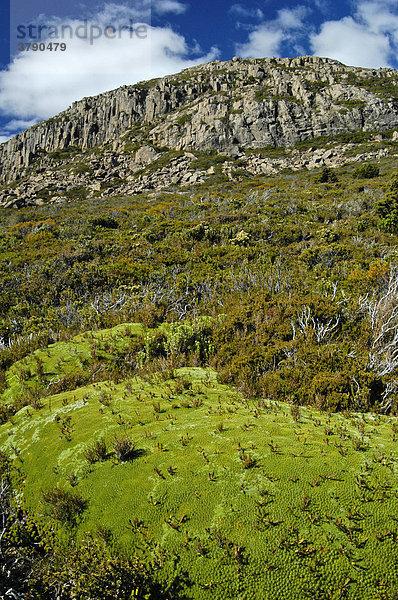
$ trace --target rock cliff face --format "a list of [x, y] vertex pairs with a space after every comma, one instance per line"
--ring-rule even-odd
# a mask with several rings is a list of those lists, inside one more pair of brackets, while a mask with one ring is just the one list
[[183, 71], [179, 74], [133, 86], [125, 86], [113, 91], [76, 102], [67, 110], [55, 117], [25, 131], [0, 147], [0, 179], [11, 181], [25, 174], [27, 169], [40, 155], [73, 146], [88, 149], [111, 141], [116, 149], [122, 147], [122, 136], [128, 132], [136, 145], [148, 144], [159, 147], [185, 151], [214, 149], [232, 154], [240, 149], [270, 146], [290, 146], [313, 137], [334, 135], [349, 131], [381, 131], [398, 128], [398, 73], [391, 69], [372, 70], [347, 67], [336, 61], [313, 57], [300, 57], [291, 59], [259, 59], [209, 63]]
[[[217, 154], [216, 167], [221, 175], [233, 179], [242, 169], [253, 174], [275, 173], [284, 168], [309, 168], [325, 165], [335, 166], [357, 158], [347, 144], [355, 134], [374, 141], [381, 132], [397, 140], [398, 118], [398, 72], [392, 69], [375, 70], [347, 67], [336, 61], [313, 57], [299, 57], [291, 59], [236, 59], [226, 62], [213, 62], [185, 70], [175, 75], [122, 88], [76, 102], [66, 111], [21, 133], [0, 147], [0, 206], [16, 206], [83, 197], [110, 195], [114, 192], [130, 194], [175, 185], [189, 185], [202, 182], [214, 172], [213, 162], [204, 158]], [[360, 160], [380, 157], [384, 150], [375, 144], [374, 151], [360, 155]], [[339, 145], [318, 148], [317, 138], [339, 140]], [[308, 143], [300, 152], [292, 147], [299, 143]], [[314, 140], [314, 148], [307, 147], [309, 141]]]

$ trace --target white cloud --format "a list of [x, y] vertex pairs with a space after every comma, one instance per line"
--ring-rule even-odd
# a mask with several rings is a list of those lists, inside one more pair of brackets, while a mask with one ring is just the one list
[[152, 5], [154, 11], [161, 15], [167, 13], [182, 14], [187, 11], [188, 6], [177, 0], [156, 0]]
[[36, 119], [29, 120], [17, 119], [13, 119], [3, 125], [0, 129], [0, 144], [5, 142], [12, 138], [15, 133], [26, 129], [36, 124], [40, 120]]
[[312, 50], [314, 55], [333, 58], [347, 65], [375, 68], [388, 66], [388, 57], [390, 49], [388, 37], [374, 33], [362, 25], [357, 23], [350, 16], [337, 21], [329, 21], [323, 24], [319, 33], [312, 35], [310, 39]]
[[[374, 68], [392, 66], [397, 66], [398, 46], [398, 7], [397, 0], [352, 0], [352, 14], [337, 20], [325, 20], [316, 32], [309, 17], [311, 10], [301, 5], [289, 9], [285, 8], [279, 10], [275, 19], [261, 22], [249, 33], [247, 42], [236, 46], [237, 54], [244, 57], [281, 56], [283, 51], [292, 54], [308, 53], [309, 49], [315, 55], [333, 58], [350, 65]], [[237, 4], [232, 7], [235, 11], [244, 10], [244, 6]], [[314, 0], [315, 6], [320, 0]], [[327, 9], [327, 2], [323, 8]]]
[[328, 14], [333, 13], [333, 3], [329, 0], [313, 0], [314, 5], [318, 12], [322, 14]]
[[238, 3], [231, 5], [229, 13], [233, 16], [244, 18], [250, 18], [263, 19], [264, 15], [263, 11], [260, 9], [252, 9]]
[[[179, 71], [184, 68], [207, 61], [215, 59], [219, 53], [215, 47], [208, 54], [199, 56], [193, 52], [182, 35], [177, 34], [170, 27], [151, 27], [147, 25], [145, 38], [141, 29], [141, 38], [128, 30], [117, 30], [115, 39], [109, 39], [103, 35], [90, 44], [89, 40], [76, 38], [63, 40], [67, 45], [67, 51], [22, 52], [13, 61], [7, 70], [0, 72], [0, 112], [4, 115], [9, 115], [13, 120], [7, 126], [7, 131], [0, 132], [2, 136], [12, 130], [12, 122], [15, 127], [14, 131], [23, 128], [28, 121], [45, 119], [67, 108], [73, 101], [125, 85]], [[114, 5], [108, 5], [107, 9], [88, 22], [88, 28], [92, 25], [101, 26], [111, 23], [116, 29], [135, 17], [126, 7], [118, 16]], [[75, 32], [78, 26], [85, 23], [76, 20], [67, 22]], [[14, 119], [19, 119], [26, 122], [18, 125]], [[134, 21], [135, 28], [140, 25]]]
[[339, 60], [346, 64], [374, 68], [391, 66], [398, 53], [398, 14], [396, 0], [372, 0], [365, 2], [357, 2], [353, 16], [345, 17], [339, 20], [328, 21], [322, 24], [319, 32], [310, 36], [310, 42], [312, 50], [315, 55], [325, 56]]
[[280, 46], [284, 38], [282, 31], [274, 30], [266, 24], [260, 26], [250, 33], [248, 42], [245, 44], [239, 44], [236, 48], [238, 55], [244, 58], [271, 56], [277, 56], [279, 53]]
[[391, 9], [388, 0], [383, 2], [375, 0], [359, 4], [356, 12], [356, 16], [359, 21], [365, 24], [368, 30], [377, 34], [391, 34], [395, 42], [398, 42], [398, 17], [397, 6], [395, 3], [395, 14]]
[[236, 45], [236, 50], [238, 55], [245, 58], [253, 57], [276, 56], [280, 55], [282, 43], [289, 41], [295, 44], [302, 34], [306, 12], [305, 6], [298, 6], [292, 9], [282, 9], [278, 11], [276, 19], [263, 22], [250, 32], [248, 42], [244, 44], [240, 44]]
[[306, 14], [306, 10], [303, 6], [299, 6], [293, 9], [282, 9], [278, 11], [278, 15], [276, 21], [276, 26], [281, 27], [285, 31], [296, 29], [301, 29], [303, 26], [303, 20]]
[[3, 127], [4, 132], [5, 131], [14, 131], [18, 129], [25, 129], [34, 125], [37, 123], [37, 119], [28, 120], [18, 119], [14, 119], [10, 121]]
[[116, 22], [130, 18], [141, 21], [147, 21], [153, 8], [157, 3], [161, 3], [163, 0], [135, 0], [129, 6], [112, 2], [105, 3], [100, 11], [96, 10], [89, 15], [88, 16], [89, 20], [95, 22], [109, 23]]

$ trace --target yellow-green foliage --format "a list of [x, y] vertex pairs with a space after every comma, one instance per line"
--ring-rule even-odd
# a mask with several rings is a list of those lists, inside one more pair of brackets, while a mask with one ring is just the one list
[[[163, 587], [179, 581], [185, 597], [199, 599], [274, 599], [331, 598], [370, 599], [393, 596], [398, 585], [397, 527], [394, 515], [398, 512], [396, 456], [397, 419], [367, 414], [324, 414], [308, 408], [294, 410], [287, 404], [264, 400], [250, 400], [218, 381], [213, 370], [189, 367], [174, 369], [171, 380], [163, 372], [149, 374], [146, 380], [136, 376], [117, 384], [108, 380], [44, 398], [37, 410], [25, 406], [0, 428], [0, 443], [26, 477], [24, 492], [25, 506], [38, 515], [46, 513], [64, 535], [75, 535], [83, 541], [87, 533], [104, 532], [128, 551], [136, 550], [143, 561], [151, 563], [155, 577]], [[104, 342], [132, 343], [141, 326], [127, 324], [95, 335]], [[121, 461], [114, 449], [115, 439], [127, 438], [135, 444], [129, 457]], [[103, 439], [109, 451], [100, 461], [89, 462], [85, 452]], [[50, 373], [54, 356], [43, 351], [40, 372]], [[69, 342], [69, 353], [87, 343], [84, 336]], [[68, 512], [76, 505], [80, 508], [75, 517]], [[37, 364], [37, 354], [24, 362]]]
[[[338, 599], [391, 600], [397, 593], [396, 415], [398, 408], [396, 343], [398, 284], [394, 141], [382, 140], [365, 149], [370, 152], [388, 146], [390, 156], [357, 174], [354, 164], [316, 175], [305, 170], [251, 178], [241, 170], [242, 181], [227, 180], [220, 155], [196, 155], [206, 170], [216, 160], [214, 180], [188, 190], [88, 200], [80, 187], [72, 190], [75, 202], [0, 212], [0, 445], [12, 458], [26, 484], [18, 496], [41, 522], [38, 531], [30, 516], [26, 563], [19, 580], [31, 577], [30, 558], [36, 551], [44, 522], [47, 553], [56, 557], [45, 564], [63, 586], [62, 598], [144, 597], [144, 592], [121, 587], [113, 575], [120, 569], [128, 577], [136, 562], [125, 562], [121, 552], [137, 552], [160, 586], [152, 598], [279, 599]], [[311, 147], [370, 140], [371, 133], [307, 141]], [[21, 532], [25, 513], [14, 510]], [[19, 552], [14, 543], [8, 557], [12, 563]], [[93, 574], [83, 567], [85, 557], [93, 564]], [[346, 157], [361, 151], [352, 143]], [[48, 600], [43, 589], [34, 599]]]
[[[213, 365], [224, 382], [233, 383], [247, 395], [308, 403], [331, 410], [353, 408], [396, 411], [398, 399], [395, 389], [394, 368], [387, 372], [369, 360], [377, 333], [363, 298], [376, 302], [382, 298], [389, 280], [396, 272], [396, 238], [394, 226], [394, 157], [360, 167], [368, 175], [380, 170], [380, 176], [358, 180], [355, 164], [314, 174], [305, 171], [227, 182], [209, 182], [186, 192], [144, 194], [126, 198], [114, 197], [15, 211], [2, 211], [0, 222], [0, 390], [5, 387], [4, 372], [26, 355], [54, 342], [66, 342], [77, 333], [111, 327], [122, 322], [136, 320], [153, 329], [164, 322], [177, 323], [175, 335], [146, 340], [147, 358], [161, 361], [173, 353], [183, 352], [175, 360], [177, 365]], [[68, 373], [52, 371], [53, 381], [38, 382], [21, 371], [22, 379], [18, 397], [13, 397], [13, 411], [32, 399], [108, 377], [121, 380], [134, 373], [142, 358], [136, 349], [111, 356], [87, 356]], [[213, 330], [190, 333], [195, 319], [210, 315], [214, 322]], [[298, 320], [309, 307], [311, 312], [309, 325], [304, 332], [298, 329]], [[330, 321], [332, 330], [321, 339], [316, 338]], [[178, 330], [184, 331], [183, 350], [179, 349]], [[217, 154], [201, 157], [213, 162], [223, 158]], [[226, 314], [226, 326], [217, 325], [219, 315]], [[381, 264], [375, 276], [368, 276], [374, 264]], [[392, 141], [374, 142], [378, 149]], [[0, 420], [8, 418], [9, 412], [2, 410]], [[339, 142], [324, 138], [325, 145]]]

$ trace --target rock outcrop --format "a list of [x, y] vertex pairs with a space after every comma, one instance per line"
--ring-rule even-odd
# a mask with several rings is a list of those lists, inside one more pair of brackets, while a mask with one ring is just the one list
[[44, 152], [53, 152], [73, 145], [84, 149], [119, 140], [124, 133], [135, 129], [137, 143], [147, 141], [156, 146], [182, 150], [215, 150], [233, 153], [237, 148], [260, 148], [266, 146], [290, 146], [307, 139], [324, 135], [333, 135], [347, 131], [374, 130], [382, 131], [398, 127], [398, 73], [391, 69], [373, 70], [347, 67], [336, 61], [314, 57], [300, 57], [291, 59], [236, 59], [226, 62], [215, 62], [188, 69], [178, 74], [132, 86], [128, 86], [76, 102], [67, 110], [55, 117], [33, 127], [0, 146], [0, 179], [12, 180], [20, 176], [29, 165]]
[[[344, 66], [337, 61], [309, 56], [290, 59], [236, 59], [226, 62], [218, 61], [187, 69], [176, 75], [121, 88], [76, 102], [64, 112], [23, 132], [0, 146], [0, 181], [4, 182], [0, 200], [3, 205], [14, 205], [17, 196], [22, 204], [45, 186], [53, 197], [63, 197], [63, 190], [80, 186], [97, 193], [106, 186], [106, 193], [113, 189], [112, 182], [123, 180], [122, 190], [127, 193], [164, 186], [168, 183], [189, 184], [205, 180], [207, 169], [190, 169], [197, 156], [191, 153], [215, 151], [230, 157], [231, 161], [241, 159], [240, 166], [254, 173], [274, 172], [280, 168], [316, 167], [341, 160], [333, 150], [304, 158], [291, 154], [275, 160], [261, 158], [261, 149], [287, 148], [314, 138], [360, 132], [383, 132], [398, 129], [398, 73], [392, 69], [371, 70]], [[60, 176], [56, 161], [80, 155], [83, 159], [75, 160]], [[21, 181], [11, 193], [3, 188], [5, 182]], [[223, 173], [232, 176], [235, 166], [227, 162], [223, 167]], [[176, 153], [162, 164], [164, 154]], [[260, 153], [250, 157], [250, 151]]]

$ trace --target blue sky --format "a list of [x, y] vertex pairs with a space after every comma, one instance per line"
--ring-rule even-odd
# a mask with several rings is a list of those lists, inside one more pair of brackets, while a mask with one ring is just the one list
[[[98, 2], [94, 0], [13, 0], [9, 15], [9, 0], [0, 0], [0, 142], [29, 126], [67, 108], [73, 101], [127, 84], [175, 72], [192, 65], [211, 60], [227, 60], [233, 57], [293, 56], [311, 54], [333, 58], [347, 64], [374, 68], [383, 67], [398, 68], [398, 0], [299, 0], [295, 1], [251, 0], [244, 2], [229, 0], [128, 0], [122, 2]], [[18, 43], [41, 42], [46, 50], [28, 51], [19, 49]], [[47, 44], [57, 42], [66, 44], [66, 50], [49, 50]]]

